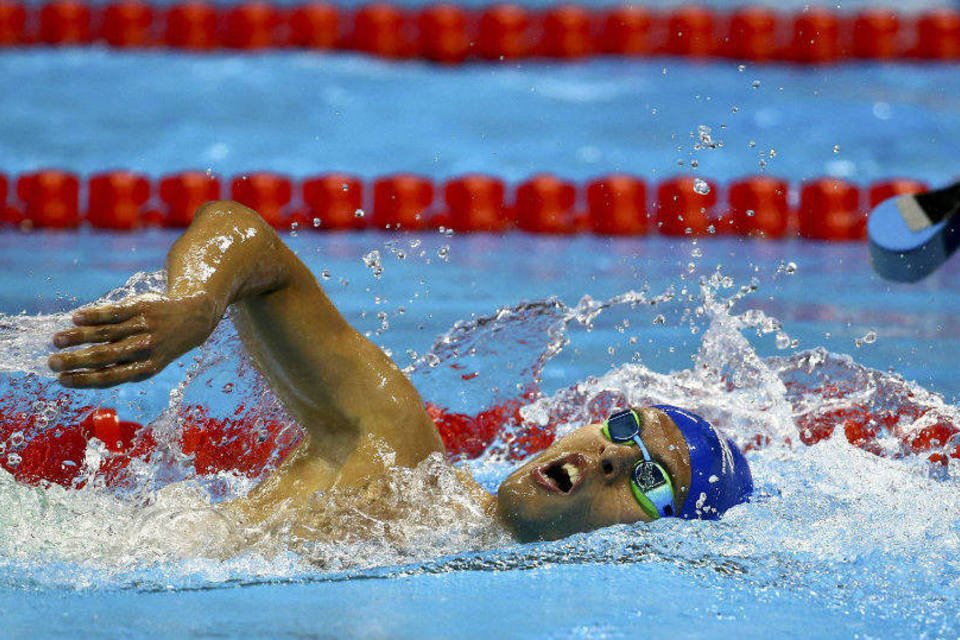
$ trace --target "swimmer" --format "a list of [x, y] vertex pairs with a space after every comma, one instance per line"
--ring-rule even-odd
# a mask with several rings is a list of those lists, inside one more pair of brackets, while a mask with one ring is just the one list
[[[102, 388], [149, 379], [183, 354], [205, 342], [229, 308], [245, 349], [291, 416], [304, 428], [306, 436], [296, 452], [249, 494], [224, 506], [249, 522], [262, 522], [280, 513], [304, 513], [317, 492], [375, 486], [379, 478], [386, 482], [393, 467], [384, 464], [383, 447], [391, 449], [391, 465], [413, 468], [431, 456], [445, 453], [440, 437], [415, 387], [380, 349], [351, 327], [330, 301], [314, 276], [256, 212], [232, 201], [206, 203], [197, 212], [190, 228], [175, 242], [167, 257], [168, 288], [164, 296], [142, 297], [75, 312], [72, 327], [54, 335], [56, 348], [81, 347], [49, 356], [49, 365], [66, 388]], [[677, 407], [660, 406], [621, 410], [602, 423], [579, 427], [512, 473], [492, 496], [482, 489], [465, 470], [457, 469], [458, 477], [483, 510], [521, 541], [550, 540], [606, 526], [671, 517], [715, 520], [731, 507], [747, 500], [752, 490], [751, 472], [741, 452], [702, 418]]]

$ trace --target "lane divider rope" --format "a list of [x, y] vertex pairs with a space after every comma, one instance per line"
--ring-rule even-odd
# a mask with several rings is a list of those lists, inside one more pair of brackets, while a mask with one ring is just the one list
[[888, 61], [910, 59], [960, 62], [960, 11], [943, 8], [912, 16], [872, 7], [853, 15], [813, 6], [793, 15], [753, 6], [726, 13], [704, 7], [686, 6], [658, 13], [638, 5], [601, 10], [566, 4], [537, 12], [506, 3], [475, 10], [441, 3], [413, 10], [378, 2], [353, 10], [318, 1], [287, 8], [256, 0], [222, 8], [200, 0], [155, 7], [138, 0], [122, 0], [99, 6], [76, 0], [58, 0], [36, 7], [9, 0], [0, 0], [0, 47], [89, 45], [100, 42], [115, 48], [165, 47], [196, 52], [222, 50], [260, 50], [274, 48], [359, 51], [391, 59], [420, 58], [454, 65], [468, 60], [509, 61], [534, 57], [571, 60], [600, 55], [640, 57], [666, 55], [696, 58], [725, 58], [754, 62], [785, 61], [804, 64], [821, 64], [853, 59]]
[[128, 170], [93, 174], [86, 179], [61, 170], [44, 170], [9, 179], [0, 173], [0, 230], [75, 229], [85, 225], [98, 229], [126, 231], [149, 227], [181, 228], [189, 225], [195, 212], [203, 203], [227, 197], [257, 210], [275, 228], [289, 230], [446, 230], [458, 233], [522, 231], [541, 234], [658, 235], [680, 237], [739, 236], [771, 239], [796, 238], [836, 241], [865, 240], [867, 211], [880, 202], [895, 195], [926, 190], [925, 182], [901, 178], [880, 181], [864, 187], [837, 178], [816, 178], [794, 186], [782, 179], [764, 175], [749, 176], [721, 187], [714, 181], [689, 175], [677, 176], [650, 185], [641, 177], [618, 174], [603, 176], [581, 184], [550, 174], [537, 174], [510, 188], [502, 178], [474, 173], [437, 183], [427, 177], [409, 174], [386, 175], [366, 182], [357, 176], [331, 173], [295, 180], [279, 173], [257, 172], [233, 177], [226, 186], [220, 176], [192, 170], [155, 179]]

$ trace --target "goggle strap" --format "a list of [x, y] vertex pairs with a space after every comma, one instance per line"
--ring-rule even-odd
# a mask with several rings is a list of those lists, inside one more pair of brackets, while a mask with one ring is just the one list
[[652, 456], [650, 455], [648, 450], [638, 434], [632, 437], [633, 442], [637, 444], [641, 451], [645, 462], [653, 462]]

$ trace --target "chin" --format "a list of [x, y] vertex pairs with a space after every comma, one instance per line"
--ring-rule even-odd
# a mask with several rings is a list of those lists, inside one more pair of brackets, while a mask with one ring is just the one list
[[542, 494], [542, 490], [529, 480], [530, 472], [528, 468], [522, 468], [512, 474], [502, 483], [497, 492], [497, 517], [518, 541], [525, 542], [557, 540], [582, 530], [564, 513], [558, 513], [557, 499], [563, 500], [563, 497], [551, 496], [547, 500]]

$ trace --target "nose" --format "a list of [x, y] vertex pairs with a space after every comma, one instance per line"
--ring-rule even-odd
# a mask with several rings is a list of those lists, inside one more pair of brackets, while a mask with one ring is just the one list
[[605, 444], [600, 453], [600, 470], [605, 481], [611, 483], [629, 475], [632, 464], [636, 461], [636, 452], [630, 446], [610, 444]]

